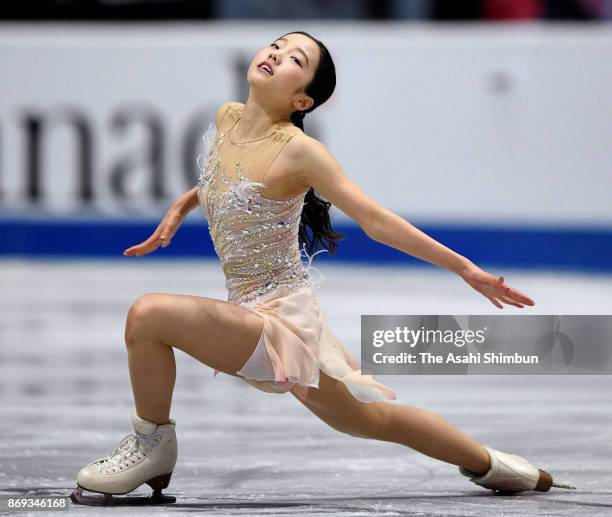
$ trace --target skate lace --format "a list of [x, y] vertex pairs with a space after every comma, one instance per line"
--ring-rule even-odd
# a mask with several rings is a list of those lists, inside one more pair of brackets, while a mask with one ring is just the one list
[[94, 461], [100, 471], [107, 473], [110, 471], [114, 472], [118, 469], [121, 470], [135, 463], [135, 459], [144, 459], [161, 440], [162, 436], [158, 433], [149, 436], [138, 433], [134, 433], [125, 436], [109, 456]]

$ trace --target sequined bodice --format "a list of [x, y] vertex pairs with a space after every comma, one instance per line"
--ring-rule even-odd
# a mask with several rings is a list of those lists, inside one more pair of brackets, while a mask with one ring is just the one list
[[[291, 291], [310, 283], [309, 268], [303, 266], [299, 245], [298, 234], [305, 193], [283, 200], [267, 198], [260, 191], [264, 184], [253, 180], [253, 175], [242, 169], [242, 162], [253, 163], [258, 161], [242, 159], [228, 163], [223, 154], [223, 142], [231, 128], [216, 130], [212, 123], [204, 136], [206, 154], [198, 182], [198, 197], [208, 224], [209, 231], [216, 252], [222, 263], [230, 303], [250, 303], [276, 290]], [[234, 167], [232, 176], [225, 171], [227, 166]], [[272, 142], [279, 142], [278, 134], [271, 136]], [[234, 111], [234, 116], [240, 115]]]

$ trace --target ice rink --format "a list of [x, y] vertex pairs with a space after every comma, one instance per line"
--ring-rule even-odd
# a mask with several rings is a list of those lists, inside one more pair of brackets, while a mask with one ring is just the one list
[[[376, 376], [396, 391], [399, 403], [427, 408], [453, 423], [483, 444], [525, 457], [578, 490], [553, 489], [549, 492], [498, 497], [461, 476], [456, 468], [400, 445], [361, 439], [338, 433], [316, 418], [292, 396], [263, 393], [235, 378], [221, 374], [214, 379], [212, 370], [177, 350], [177, 378], [171, 415], [177, 422], [179, 457], [167, 494], [177, 496], [176, 504], [157, 508], [100, 508], [71, 506], [69, 515], [177, 515], [189, 512], [207, 515], [369, 516], [432, 515], [455, 516], [526, 515], [612, 515], [612, 379], [606, 375], [528, 376]], [[11, 496], [68, 496], [75, 486], [75, 474], [84, 464], [107, 455], [131, 429], [129, 420], [133, 405], [124, 340], [124, 324], [128, 308], [138, 296], [151, 291], [225, 298], [221, 267], [216, 260], [167, 261], [127, 258], [116, 261], [35, 261], [3, 260], [0, 264], [2, 292], [0, 316], [0, 408], [4, 417], [1, 421], [0, 483], [3, 500]], [[430, 268], [393, 268], [335, 265], [332, 260], [315, 265], [326, 277], [317, 290], [332, 329], [359, 356], [360, 314], [500, 314], [500, 310], [449, 272]], [[521, 309], [505, 306], [504, 313], [556, 314], [610, 314], [612, 276], [489, 270], [504, 275], [507, 283], [536, 300], [536, 307]], [[134, 493], [150, 493], [147, 486]]]

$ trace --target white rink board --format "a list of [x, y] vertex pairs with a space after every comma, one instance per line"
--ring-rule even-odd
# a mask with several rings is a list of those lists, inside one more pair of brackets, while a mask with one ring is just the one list
[[[215, 22], [210, 24], [171, 23], [160, 25], [2, 25], [0, 32], [0, 60], [5, 79], [0, 85], [0, 184], [2, 213], [14, 215], [102, 216], [115, 218], [156, 217], [173, 198], [194, 185], [199, 138], [220, 103], [247, 99], [246, 67], [257, 50], [282, 34], [296, 29], [307, 30], [327, 43], [337, 66], [337, 91], [325, 106], [306, 118], [306, 130], [326, 144], [344, 169], [370, 196], [396, 213], [423, 221], [540, 224], [611, 224], [612, 158], [608, 142], [612, 131], [612, 103], [608, 102], [612, 83], [612, 26], [577, 27], [550, 24], [514, 26], [377, 24]], [[28, 166], [35, 145], [39, 145], [39, 200], [28, 199]], [[91, 181], [92, 201], [88, 206], [78, 194], [84, 174]], [[80, 145], [73, 126], [66, 123], [66, 115], [81, 123]], [[148, 153], [157, 153], [152, 162], [146, 161]], [[79, 155], [87, 166], [76, 166]]]

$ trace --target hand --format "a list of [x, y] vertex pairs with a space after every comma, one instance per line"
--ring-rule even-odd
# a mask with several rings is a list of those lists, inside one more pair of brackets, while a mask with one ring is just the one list
[[504, 276], [497, 277], [483, 270], [474, 264], [469, 262], [462, 270], [459, 274], [469, 285], [489, 299], [498, 308], [503, 309], [502, 302], [522, 308], [526, 305], [534, 306], [535, 302], [531, 299], [510, 286], [504, 284]]
[[177, 231], [181, 224], [187, 214], [175, 203], [170, 208], [152, 235], [146, 240], [139, 244], [126, 249], [122, 254], [126, 256], [140, 256], [149, 253], [158, 249], [160, 245], [165, 248], [169, 245], [174, 235]]

